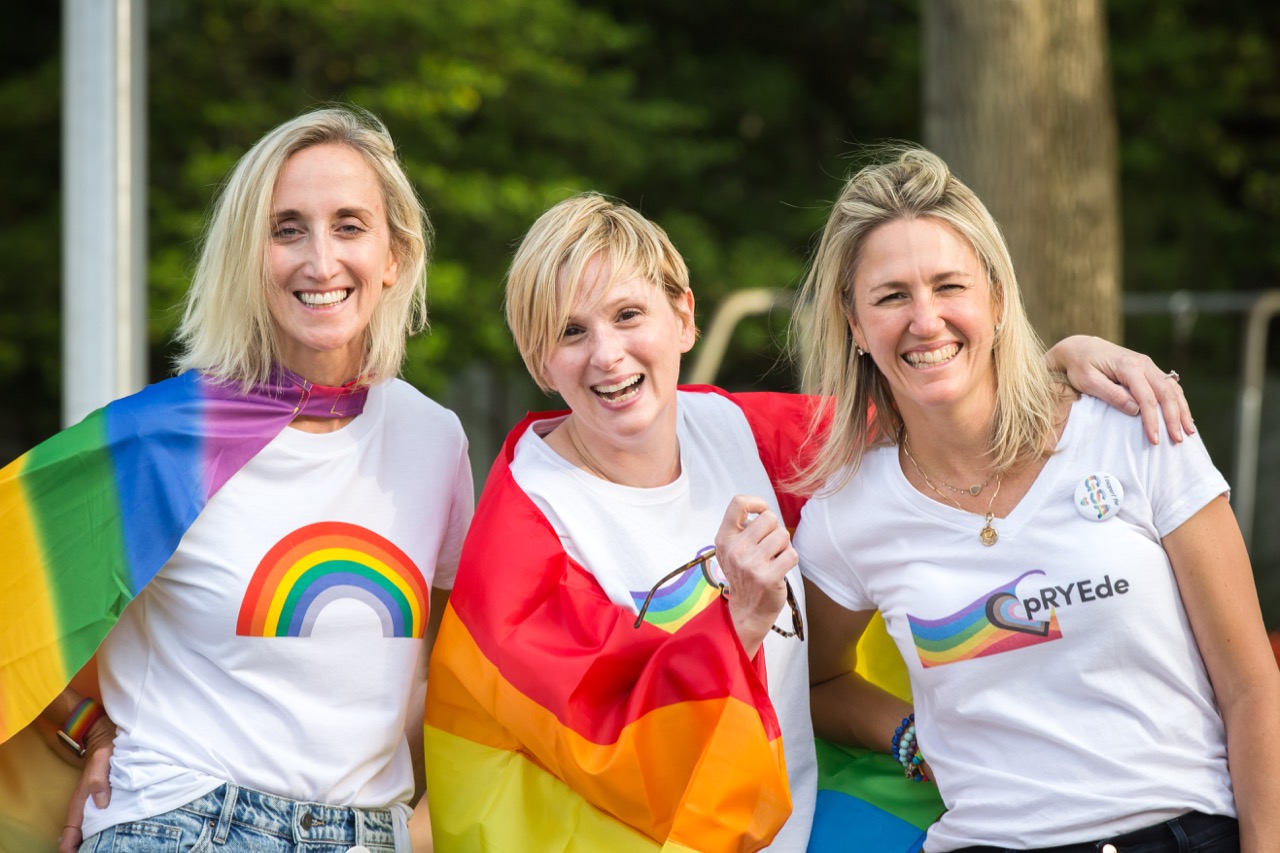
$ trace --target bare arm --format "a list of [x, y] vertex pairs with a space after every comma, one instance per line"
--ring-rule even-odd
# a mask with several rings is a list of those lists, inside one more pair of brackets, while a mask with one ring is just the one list
[[428, 807], [428, 798], [424, 795], [417, 803], [408, 821], [408, 827], [412, 853], [433, 853], [434, 847], [432, 829]]
[[[89, 728], [84, 737], [85, 756], [78, 761], [69, 750], [64, 753], [68, 760], [79, 763], [82, 767], [81, 777], [72, 793], [65, 822], [59, 840], [59, 853], [74, 853], [83, 841], [82, 827], [85, 802], [91, 795], [99, 808], [105, 808], [110, 802], [109, 771], [116, 725], [104, 714]], [[72, 687], [67, 687], [41, 713], [42, 718], [60, 729], [84, 697]]]
[[1226, 727], [1230, 772], [1241, 829], [1241, 850], [1251, 853], [1280, 850], [1280, 785], [1275, 784], [1275, 768], [1280, 765], [1280, 675], [1265, 632], [1249, 560], [1239, 529], [1225, 496], [1220, 496], [1162, 540], [1169, 556], [1195, 638], [1209, 675]]
[[1141, 414], [1145, 432], [1150, 443], [1159, 443], [1159, 417], [1163, 415], [1167, 430], [1174, 444], [1180, 442], [1185, 434], [1196, 432], [1190, 410], [1180, 385], [1172, 376], [1159, 368], [1149, 357], [1094, 336], [1077, 335], [1065, 338], [1045, 353], [1049, 368], [1064, 373], [1071, 385], [1082, 392], [1098, 398], [1129, 414]]
[[826, 595], [819, 587], [805, 580], [806, 608], [812, 639], [809, 645], [811, 705], [815, 734], [833, 742], [887, 753], [893, 732], [903, 719], [913, 711], [911, 705], [867, 681], [855, 672], [857, 661], [857, 645], [875, 611], [849, 611]]

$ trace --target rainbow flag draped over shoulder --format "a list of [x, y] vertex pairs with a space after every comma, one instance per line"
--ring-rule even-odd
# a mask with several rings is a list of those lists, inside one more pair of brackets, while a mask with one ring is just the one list
[[[740, 649], [720, 608], [708, 608], [675, 633], [636, 629], [585, 570], [568, 559], [547, 520], [513, 481], [509, 467], [517, 440], [534, 421], [564, 413], [531, 416], [512, 431], [489, 477], [464, 551], [458, 578], [431, 661], [426, 722], [427, 776], [435, 842], [439, 851], [656, 851], [758, 849], [787, 817], [785, 766], [766, 693], [745, 664], [725, 655], [725, 649]], [[935, 785], [907, 782], [897, 761], [886, 753], [847, 749], [818, 741], [819, 782], [810, 851], [858, 850], [905, 853], [921, 850], [926, 828], [944, 811]], [[692, 389], [727, 396], [741, 407], [753, 430], [762, 461], [776, 482], [807, 449], [812, 399], [772, 394], [731, 395], [707, 386]], [[859, 646], [859, 673], [902, 698], [910, 698], [905, 666], [877, 616]], [[804, 500], [777, 491], [786, 525], [796, 526]]]
[[[434, 838], [438, 851], [719, 851], [756, 850], [768, 844], [790, 814], [791, 804], [779, 726], [768, 696], [762, 658], [747, 660], [724, 606], [708, 606], [673, 634], [646, 623], [634, 629], [633, 615], [611, 602], [590, 573], [567, 556], [554, 529], [514, 480], [510, 470], [516, 443], [534, 421], [557, 414], [531, 416], [513, 430], [491, 472], [464, 547], [458, 575], [430, 663], [426, 717], [426, 767]], [[783, 474], [807, 432], [808, 400], [784, 395], [732, 395], [751, 421], [767, 471]], [[784, 502], [790, 525], [798, 518], [799, 501]]]
[[92, 413], [77, 425], [62, 431], [0, 470], [0, 737], [2, 743], [36, 717], [86, 663], [129, 602], [169, 559], [186, 531], [215, 492], [301, 412], [336, 417], [359, 413], [367, 389], [352, 386], [338, 389], [313, 385], [288, 371], [278, 370], [272, 381], [243, 394], [238, 384], [221, 384], [194, 371], [157, 383]]

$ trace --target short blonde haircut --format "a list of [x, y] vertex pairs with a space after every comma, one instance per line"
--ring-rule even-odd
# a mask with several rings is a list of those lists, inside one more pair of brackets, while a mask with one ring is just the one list
[[797, 310], [793, 315], [793, 341], [801, 341], [805, 349], [804, 388], [828, 398], [817, 418], [831, 417], [830, 429], [819, 451], [791, 485], [803, 493], [834, 491], [848, 482], [868, 447], [896, 444], [902, 423], [888, 383], [869, 355], [859, 357], [848, 321], [855, 316], [854, 281], [866, 239], [876, 228], [892, 221], [931, 218], [947, 226], [970, 245], [985, 269], [994, 305], [999, 306], [1000, 318], [992, 349], [998, 390], [988, 455], [997, 471], [1007, 470], [1020, 461], [1044, 455], [1053, 432], [1058, 393], [1045, 363], [1043, 346], [1027, 318], [1007, 246], [997, 223], [976, 195], [934, 154], [918, 147], [887, 148], [879, 163], [865, 167], [847, 181], [828, 218], [819, 245], [802, 286]]
[[523, 238], [515, 254], [507, 278], [505, 301], [506, 320], [530, 375], [544, 391], [551, 392], [544, 369], [562, 334], [570, 311], [581, 288], [585, 268], [596, 255], [608, 261], [610, 271], [609, 286], [626, 276], [641, 276], [663, 290], [673, 306], [690, 289], [688, 268], [663, 229], [630, 207], [597, 193], [583, 193], [562, 201], [541, 215]]
[[175, 362], [179, 371], [198, 369], [218, 379], [241, 383], [245, 388], [267, 379], [280, 357], [279, 335], [269, 311], [267, 293], [272, 284], [267, 261], [275, 184], [288, 158], [306, 148], [326, 144], [345, 145], [362, 156], [374, 172], [381, 187], [393, 253], [400, 267], [397, 282], [384, 290], [365, 335], [365, 354], [359, 377], [370, 384], [397, 375], [403, 362], [407, 337], [422, 330], [426, 324], [426, 268], [431, 226], [418, 198], [397, 159], [393, 142], [382, 122], [369, 112], [353, 107], [329, 107], [308, 112], [271, 130], [241, 157], [214, 202], [176, 339], [181, 351]]

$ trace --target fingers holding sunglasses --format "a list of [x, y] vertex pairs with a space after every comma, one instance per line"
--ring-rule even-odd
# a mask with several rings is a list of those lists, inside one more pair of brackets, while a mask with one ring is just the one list
[[755, 496], [739, 495], [730, 502], [716, 537], [717, 559], [728, 584], [730, 614], [747, 655], [753, 657], [781, 611], [787, 606], [785, 576], [799, 561], [785, 527], [763, 499]]
[[733, 585], [733, 566], [755, 570], [767, 569], [771, 583], [783, 594], [782, 577], [798, 564], [798, 556], [791, 546], [791, 539], [785, 527], [763, 498], [749, 495], [738, 495], [730, 502], [716, 536], [716, 549], [722, 568], [727, 562], [726, 575], [735, 594], [739, 591]]

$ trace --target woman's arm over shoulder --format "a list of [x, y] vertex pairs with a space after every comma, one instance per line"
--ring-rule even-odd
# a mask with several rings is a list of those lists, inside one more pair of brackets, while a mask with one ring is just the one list
[[1185, 433], [1196, 432], [1190, 410], [1175, 373], [1165, 373], [1147, 356], [1095, 336], [1075, 335], [1063, 339], [1045, 354], [1049, 369], [1064, 373], [1073, 387], [1131, 415], [1140, 414], [1148, 440], [1154, 444], [1159, 442], [1159, 420], [1162, 415], [1172, 442], [1179, 443]]
[[1241, 825], [1242, 851], [1275, 850], [1280, 831], [1280, 786], [1275, 783], [1276, 768], [1280, 766], [1280, 673], [1266, 636], [1250, 563], [1238, 526], [1225, 496], [1219, 496], [1162, 540], [1172, 564], [1187, 614], [1226, 725], [1231, 776]]

